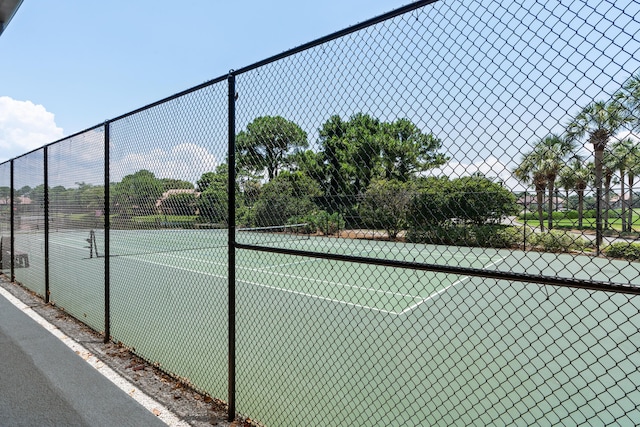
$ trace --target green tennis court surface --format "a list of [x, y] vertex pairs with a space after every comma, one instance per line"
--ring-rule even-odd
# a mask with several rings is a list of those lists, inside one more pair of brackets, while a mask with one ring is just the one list
[[[625, 424], [640, 419], [640, 361], [638, 356], [640, 299], [626, 295], [518, 283], [243, 250], [236, 251], [238, 410], [246, 405], [256, 409], [256, 418], [268, 425], [315, 425], [319, 419], [295, 412], [295, 407], [314, 407], [327, 425], [391, 425], [406, 412], [415, 414], [415, 425], [463, 425], [510, 424], [573, 425], [592, 422]], [[112, 231], [111, 240], [112, 326], [114, 339], [136, 343], [136, 351], [215, 396], [226, 396], [227, 349], [227, 235], [208, 230]], [[576, 256], [312, 237], [269, 243], [273, 246], [410, 261], [586, 278], [610, 277], [638, 284], [637, 266], [627, 263]], [[89, 233], [51, 233], [52, 299], [80, 318], [101, 326], [104, 258], [90, 258], [85, 240]], [[31, 264], [37, 272], [39, 243], [32, 238], [28, 245], [18, 237], [15, 244], [31, 251]], [[263, 389], [278, 390], [267, 402]], [[286, 409], [271, 417], [273, 404]]]

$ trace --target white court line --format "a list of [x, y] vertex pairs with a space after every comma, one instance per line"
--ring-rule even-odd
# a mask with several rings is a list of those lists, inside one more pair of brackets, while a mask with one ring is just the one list
[[309, 281], [334, 285], [362, 290], [369, 292], [387, 294], [395, 296], [399, 296], [405, 298], [418, 299], [421, 297], [407, 294], [404, 294], [397, 292], [386, 291], [374, 288], [370, 288], [354, 285], [344, 284], [340, 282], [336, 282], [328, 280], [321, 279], [309, 278], [305, 276], [300, 276], [282, 273], [277, 273], [257, 268], [245, 268], [241, 267], [241, 269], [245, 269], [253, 271], [256, 271], [268, 274], [297, 279], [302, 279], [306, 281]]
[[[345, 287], [367, 291], [367, 292], [387, 294], [404, 298], [410, 298], [416, 300], [421, 299], [421, 297], [409, 294], [405, 294], [396, 292], [386, 291], [374, 288], [370, 288], [322, 279], [311, 278], [304, 276], [274, 272], [266, 269], [249, 267], [239, 267], [240, 270], [244, 270], [253, 271], [295, 279], [300, 279], [305, 281], [309, 281], [333, 285], [340, 287]], [[278, 264], [274, 266], [270, 266], [267, 268], [281, 267], [295, 264], [297, 263], [287, 263], [283, 264]], [[171, 254], [167, 256], [175, 258], [193, 260], [193, 258], [183, 257]], [[226, 264], [204, 260], [204, 263], [215, 265], [228, 265]], [[280, 288], [278, 289], [286, 290], [286, 288]], [[159, 265], [165, 265], [170, 267], [170, 265], [164, 264]], [[310, 296], [314, 294], [306, 294]]]
[[[380, 293], [414, 299], [420, 301], [399, 312], [391, 311], [321, 296], [274, 286], [239, 279], [239, 281], [253, 285], [322, 300], [325, 300], [394, 315], [400, 315], [405, 314], [413, 310], [419, 306], [443, 293], [451, 288], [471, 278], [467, 276], [430, 295], [423, 299], [419, 296], [412, 295], [380, 290], [381, 289], [369, 288], [320, 279], [311, 278], [275, 272], [258, 268], [242, 267], [238, 267], [243, 270], [255, 271], [273, 275], [323, 283], [347, 288], [352, 288], [374, 293]], [[192, 269], [179, 267], [174, 265], [147, 260], [143, 258], [138, 260], [149, 264], [167, 267], [187, 272], [201, 274], [207, 276], [224, 279], [229, 278], [225, 275], [214, 274]], [[196, 259], [189, 257], [184, 257], [173, 254], [162, 254], [168, 257], [187, 260], [214, 265], [227, 266], [227, 263], [213, 262], [208, 260]], [[504, 257], [484, 266], [483, 269], [492, 267], [503, 261]], [[149, 254], [130, 255], [126, 258], [132, 258]], [[278, 265], [274, 267], [290, 265], [291, 263]], [[270, 266], [267, 268], [272, 268], [275, 266]]]
[[[312, 278], [291, 274], [279, 273], [260, 268], [248, 267], [237, 267], [241, 270], [255, 271], [267, 274], [274, 275], [307, 281], [317, 282], [335, 286], [352, 288], [374, 293], [381, 293], [418, 300], [422, 297], [409, 294], [405, 294], [396, 292], [386, 291], [374, 288], [370, 288], [327, 280]], [[222, 265], [227, 266], [227, 263], [223, 263], [205, 260], [198, 260], [198, 262], [214, 265]], [[194, 260], [193, 258], [179, 256], [172, 254], [166, 254], [170, 257], [179, 259]], [[296, 264], [298, 263], [285, 263], [267, 267], [268, 268], [282, 267]], [[149, 261], [149, 263], [171, 267], [171, 264], [161, 264]], [[278, 289], [286, 290], [286, 288], [280, 288]], [[190, 271], [197, 272], [196, 270], [188, 270]], [[315, 294], [306, 294], [310, 296]]]
[[[424, 303], [438, 296], [446, 291], [451, 288], [471, 278], [471, 276], [466, 276], [435, 293], [430, 295], [426, 298], [414, 305], [407, 308], [398, 314], [405, 314], [413, 310]], [[482, 269], [486, 269], [492, 267], [493, 267], [502, 262], [506, 258], [502, 257], [500, 259], [489, 264], [482, 267]]]
[[118, 374], [90, 352], [84, 347], [65, 334], [38, 314], [30, 307], [14, 296], [2, 287], [0, 287], [0, 294], [37, 323], [52, 334], [105, 377], [124, 392], [126, 393], [149, 411], [155, 414], [159, 412], [158, 418], [170, 426], [183, 427], [189, 427], [188, 423], [182, 421], [167, 408], [145, 393], [126, 379]]
[[309, 294], [303, 292], [286, 289], [281, 288], [256, 282], [253, 282], [239, 279], [239, 281], [245, 283], [264, 288], [273, 289], [292, 294], [305, 296], [313, 298], [337, 303], [349, 306], [353, 306], [356, 307], [384, 313], [388, 314], [397, 315], [402, 313], [395, 312], [359, 304], [348, 302], [341, 300]]
[[[330, 298], [317, 295], [259, 283], [246, 280], [239, 279], [237, 281], [267, 288], [279, 290], [283, 292], [306, 296], [312, 298], [331, 301], [343, 304], [396, 315], [401, 313], [390, 311], [368, 306]], [[369, 291], [387, 293], [405, 298], [420, 299], [419, 296], [401, 294], [369, 288], [365, 288], [341, 283], [309, 278], [302, 276], [289, 275], [258, 269], [246, 267], [239, 267], [243, 270], [256, 271], [273, 275], [274, 274], [294, 278], [306, 280], [317, 281], [344, 287], [351, 287]], [[175, 265], [146, 260], [142, 259], [141, 261], [149, 264], [166, 267], [217, 278], [227, 279], [227, 276], [214, 274], [175, 266]]]

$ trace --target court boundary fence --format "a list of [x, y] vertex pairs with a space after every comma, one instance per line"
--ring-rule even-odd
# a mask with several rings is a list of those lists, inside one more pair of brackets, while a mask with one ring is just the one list
[[[0, 165], [9, 165], [10, 185], [12, 193], [16, 190], [14, 182], [14, 162], [34, 152], [43, 150], [44, 190], [42, 212], [44, 216], [44, 249], [45, 253], [44, 274], [45, 279], [43, 297], [49, 304], [50, 287], [49, 258], [50, 195], [48, 158], [50, 149], [58, 144], [90, 131], [100, 131], [104, 136], [104, 228], [105, 232], [104, 251], [104, 342], [111, 340], [111, 299], [110, 233], [111, 227], [110, 196], [110, 127], [112, 123], [217, 84], [227, 84], [228, 112], [228, 163], [236, 166], [236, 101], [238, 96], [235, 78], [251, 71], [354, 33], [365, 30], [370, 27], [432, 4], [437, 0], [423, 0], [406, 6], [372, 19], [243, 68], [231, 71], [225, 75], [135, 110], [73, 135], [66, 137]], [[228, 417], [231, 421], [236, 415], [236, 257], [236, 250], [257, 251], [356, 263], [360, 264], [487, 278], [493, 279], [626, 294], [631, 295], [640, 295], [640, 287], [629, 284], [504, 271], [482, 269], [453, 265], [443, 265], [401, 260], [382, 259], [360, 256], [273, 247], [259, 244], [249, 244], [236, 241], [236, 211], [237, 183], [236, 168], [232, 166], [229, 170], [227, 185], [228, 203], [228, 266]], [[16, 280], [15, 270], [18, 253], [14, 250], [16, 205], [11, 195], [9, 224], [11, 245], [7, 253], [10, 257], [9, 275], [12, 281]]]

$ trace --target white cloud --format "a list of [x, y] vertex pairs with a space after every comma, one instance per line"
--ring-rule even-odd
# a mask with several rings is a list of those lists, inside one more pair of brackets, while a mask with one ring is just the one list
[[63, 137], [63, 129], [55, 124], [54, 114], [46, 110], [44, 106], [35, 104], [30, 101], [18, 101], [6, 96], [0, 96], [0, 162], [20, 155]]
[[112, 164], [112, 181], [119, 181], [126, 175], [134, 173], [139, 170], [144, 169], [151, 171], [158, 178], [169, 178], [180, 179], [195, 183], [204, 172], [214, 171], [218, 163], [215, 156], [204, 147], [191, 143], [181, 143], [166, 150], [161, 148], [155, 148], [147, 152], [131, 153]]

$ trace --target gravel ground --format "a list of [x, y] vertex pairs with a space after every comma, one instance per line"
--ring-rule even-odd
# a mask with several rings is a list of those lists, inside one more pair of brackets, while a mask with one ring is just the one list
[[38, 314], [65, 334], [88, 350], [91, 354], [145, 393], [168, 409], [184, 423], [194, 426], [238, 427], [251, 425], [251, 421], [238, 418], [232, 422], [226, 421], [226, 405], [222, 402], [199, 393], [147, 363], [123, 347], [115, 343], [104, 344], [101, 336], [57, 307], [47, 304], [41, 299], [19, 285], [8, 282], [6, 276], [0, 274], [0, 285], [14, 296], [30, 307]]

